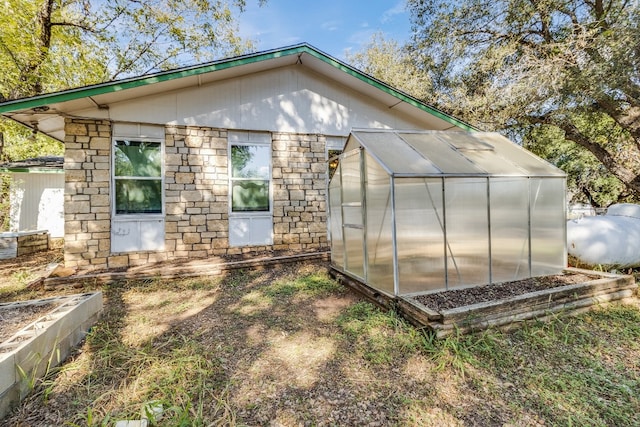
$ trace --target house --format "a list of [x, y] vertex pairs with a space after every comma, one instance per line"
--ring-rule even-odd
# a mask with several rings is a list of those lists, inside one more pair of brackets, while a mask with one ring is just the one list
[[190, 258], [268, 250], [310, 251], [328, 247], [326, 200], [328, 152], [341, 149], [352, 128], [408, 129], [470, 131], [472, 127], [399, 91], [306, 44], [292, 46], [169, 71], [0, 103], [0, 115], [64, 142], [65, 200], [65, 266], [85, 270], [126, 267], [177, 258]]
[[16, 232], [43, 230], [47, 230], [51, 238], [64, 238], [64, 194], [65, 182], [63, 166], [63, 156], [47, 156], [11, 162], [0, 165], [0, 173], [7, 174], [11, 179], [10, 192], [9, 231]]

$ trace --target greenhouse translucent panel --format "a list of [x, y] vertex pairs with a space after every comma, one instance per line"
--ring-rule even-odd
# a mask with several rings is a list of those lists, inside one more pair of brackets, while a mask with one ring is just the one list
[[330, 207], [329, 226], [331, 242], [331, 258], [334, 265], [344, 269], [344, 245], [342, 231], [341, 199], [340, 195], [341, 189], [341, 181], [340, 168], [338, 167], [330, 182], [329, 189], [329, 199]]
[[475, 138], [471, 134], [463, 132], [449, 132], [445, 133], [441, 132], [438, 132], [437, 137], [442, 140], [450, 144], [457, 149], [468, 150], [493, 150], [493, 146], [487, 143], [481, 141]]
[[366, 233], [367, 257], [367, 270], [366, 281], [369, 286], [393, 295], [394, 291], [393, 245], [392, 238], [390, 176], [371, 156], [366, 154]]
[[357, 132], [356, 135], [367, 151], [371, 153], [386, 166], [389, 172], [394, 173], [427, 174], [440, 174], [440, 170], [431, 162], [423, 157], [396, 134], [390, 132], [380, 133]]
[[458, 152], [468, 159], [474, 164], [483, 169], [489, 171], [494, 175], [502, 175], [521, 176], [525, 175], [525, 171], [512, 163], [499, 156], [492, 150], [461, 150]]
[[359, 142], [355, 137], [352, 136], [348, 138], [342, 151], [345, 153], [349, 152], [356, 149], [360, 149], [361, 146]]
[[346, 265], [345, 270], [350, 273], [360, 278], [364, 278], [364, 266], [363, 229], [347, 227], [343, 227], [346, 255]]
[[428, 133], [419, 133], [415, 134], [401, 133], [401, 137], [421, 154], [435, 164], [438, 169], [445, 173], [472, 174], [481, 174], [486, 175], [486, 171], [477, 167], [459, 153], [450, 145], [437, 138], [435, 135]]
[[361, 203], [361, 189], [360, 166], [360, 152], [355, 152], [357, 153], [347, 155], [341, 158], [340, 161], [342, 177], [342, 203]]
[[444, 219], [442, 207], [442, 178], [419, 179], [415, 178], [396, 178], [394, 182], [395, 202], [396, 237], [398, 258], [399, 290], [400, 295], [411, 293], [445, 289], [444, 238]]
[[480, 138], [484, 141], [493, 145], [495, 151], [498, 156], [518, 166], [528, 173], [526, 175], [549, 176], [556, 176], [560, 177], [565, 176], [564, 172], [547, 162], [538, 158], [534, 155], [501, 135], [493, 133], [479, 133], [473, 137]]
[[510, 281], [529, 277], [529, 216], [528, 212], [529, 198], [529, 183], [527, 178], [491, 178], [490, 184], [491, 249], [492, 283]]
[[360, 206], [343, 206], [343, 211], [342, 209], [343, 216], [342, 220], [344, 225], [362, 225], [363, 221], [362, 214], [362, 210]]
[[556, 179], [547, 178], [543, 179], [530, 179], [531, 215], [531, 234], [532, 238], [531, 249], [532, 276], [536, 276], [559, 273], [566, 265], [566, 224], [565, 201], [565, 180], [560, 178]]
[[488, 239], [489, 235], [487, 201], [487, 178], [445, 178], [445, 203], [447, 247], [447, 284], [449, 289], [464, 286], [489, 283], [489, 244]]

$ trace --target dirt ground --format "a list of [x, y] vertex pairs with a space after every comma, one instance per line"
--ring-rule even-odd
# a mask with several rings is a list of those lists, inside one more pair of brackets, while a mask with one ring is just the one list
[[18, 331], [44, 315], [55, 307], [49, 303], [44, 305], [28, 305], [8, 308], [0, 305], [0, 342], [3, 342], [12, 336]]
[[[376, 311], [357, 294], [326, 281], [326, 263], [295, 263], [283, 267], [229, 272], [224, 277], [181, 280], [150, 280], [26, 292], [19, 285], [15, 291], [4, 292], [1, 302], [82, 292], [101, 289], [105, 298], [105, 311], [90, 338], [8, 418], [0, 422], [0, 426], [115, 425], [115, 420], [134, 417], [145, 402], [159, 398], [185, 411], [186, 423], [161, 422], [157, 425], [200, 425], [293, 426], [514, 426], [553, 425], [556, 412], [545, 416], [546, 394], [529, 390], [540, 382], [518, 384], [521, 372], [493, 374], [487, 365], [468, 363], [463, 341], [429, 347], [420, 333], [393, 316]], [[0, 264], [0, 284], [16, 280], [16, 271], [26, 270], [18, 276], [24, 283], [46, 270], [46, 265], [61, 256], [58, 250]], [[638, 349], [634, 347], [624, 356], [637, 361]], [[201, 386], [186, 399], [180, 390]], [[187, 380], [176, 385], [181, 371]], [[504, 338], [506, 349], [517, 348]], [[296, 279], [301, 277], [311, 278], [302, 284]]]

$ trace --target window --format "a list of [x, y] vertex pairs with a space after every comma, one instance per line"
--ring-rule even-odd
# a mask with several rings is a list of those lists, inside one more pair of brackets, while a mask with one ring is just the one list
[[257, 245], [273, 245], [273, 210], [271, 188], [271, 153], [272, 140], [270, 133], [262, 132], [230, 131], [228, 135], [229, 149], [229, 246], [234, 247]]
[[270, 182], [270, 146], [265, 145], [231, 144], [231, 212], [270, 212], [269, 186]]
[[114, 174], [115, 214], [157, 214], [162, 213], [162, 149], [161, 142], [155, 141], [129, 140], [116, 140], [114, 144]]

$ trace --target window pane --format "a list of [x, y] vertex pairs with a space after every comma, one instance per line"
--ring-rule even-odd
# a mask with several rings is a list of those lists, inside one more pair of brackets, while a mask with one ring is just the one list
[[115, 183], [116, 191], [115, 197], [116, 201], [116, 213], [120, 214], [141, 213], [162, 213], [162, 185], [161, 180], [116, 179]]
[[161, 177], [161, 144], [157, 142], [133, 141], [128, 141], [116, 141], [115, 152], [115, 176], [122, 176]]
[[232, 178], [253, 178], [270, 179], [270, 146], [236, 145], [231, 146], [232, 168]]
[[245, 211], [269, 211], [269, 181], [265, 180], [252, 180], [250, 181], [236, 181], [232, 182], [232, 211], [236, 212]]

